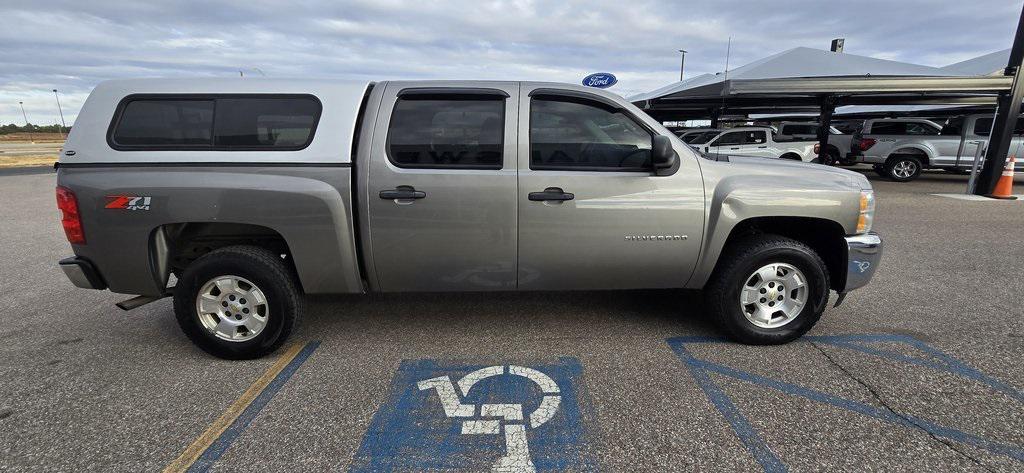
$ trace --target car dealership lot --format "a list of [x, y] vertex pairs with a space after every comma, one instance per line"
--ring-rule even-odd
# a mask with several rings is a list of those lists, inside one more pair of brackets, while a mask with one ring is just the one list
[[[525, 433], [533, 464], [539, 469], [589, 470], [896, 469], [1020, 470], [1024, 465], [1024, 308], [1024, 202], [973, 202], [930, 195], [963, 191], [967, 177], [929, 172], [913, 183], [884, 182], [865, 169], [877, 189], [877, 229], [886, 239], [886, 255], [873, 283], [828, 312], [806, 339], [782, 347], [751, 347], [719, 342], [717, 332], [702, 318], [695, 295], [673, 291], [495, 294], [419, 294], [314, 298], [293, 342], [306, 348], [262, 390], [256, 390], [249, 408], [224, 433], [204, 434], [287, 351], [260, 361], [232, 362], [210, 357], [189, 343], [174, 324], [169, 298], [125, 314], [112, 305], [126, 296], [74, 289], [54, 263], [71, 253], [62, 235], [54, 202], [52, 173], [0, 176], [0, 347], [0, 469], [81, 470], [162, 470], [201, 438], [213, 444], [195, 465], [227, 470], [333, 469], [486, 470], [506, 452], [505, 436], [459, 433], [460, 419], [447, 417], [435, 391], [417, 389], [415, 382], [448, 375], [453, 383], [476, 369], [526, 367], [548, 374], [557, 386], [561, 404], [549, 421]], [[520, 380], [496, 379], [477, 383], [485, 398], [465, 396], [465, 400], [520, 404], [528, 415], [546, 393]]]

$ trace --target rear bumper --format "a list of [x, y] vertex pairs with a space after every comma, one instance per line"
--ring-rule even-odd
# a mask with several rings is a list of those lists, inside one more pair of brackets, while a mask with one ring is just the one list
[[71, 257], [60, 260], [58, 264], [72, 283], [76, 286], [82, 288], [102, 290], [107, 288], [106, 284], [103, 280], [99, 273], [89, 261], [78, 257]]
[[847, 271], [845, 285], [839, 292], [844, 293], [857, 289], [866, 285], [873, 276], [880, 262], [883, 248], [883, 242], [879, 235], [873, 231], [864, 234], [852, 236], [845, 238], [847, 246]]

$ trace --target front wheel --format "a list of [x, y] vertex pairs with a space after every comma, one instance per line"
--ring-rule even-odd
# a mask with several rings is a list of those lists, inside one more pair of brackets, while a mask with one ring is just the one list
[[742, 343], [762, 345], [786, 343], [802, 336], [819, 320], [827, 304], [829, 283], [827, 268], [817, 253], [805, 244], [785, 237], [759, 234], [734, 243], [722, 255], [722, 260], [705, 289], [705, 303], [718, 326], [731, 338]]
[[301, 309], [301, 297], [292, 273], [279, 256], [265, 249], [251, 246], [233, 246], [215, 250], [196, 260], [182, 274], [174, 291], [174, 310], [179, 325], [187, 337], [203, 350], [217, 357], [228, 359], [244, 359], [257, 358], [273, 352], [285, 342], [291, 333]]

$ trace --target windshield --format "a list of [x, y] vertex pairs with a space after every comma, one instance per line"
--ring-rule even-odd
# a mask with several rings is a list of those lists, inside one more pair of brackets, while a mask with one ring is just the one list
[[721, 132], [716, 130], [714, 131], [709, 131], [694, 135], [695, 136], [686, 138], [690, 138], [687, 142], [691, 144], [697, 145], [706, 143], [721, 133]]

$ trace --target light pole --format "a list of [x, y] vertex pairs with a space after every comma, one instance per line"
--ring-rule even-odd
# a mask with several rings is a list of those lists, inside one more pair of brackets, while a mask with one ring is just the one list
[[67, 129], [66, 124], [62, 113], [62, 109], [61, 105], [59, 101], [58, 91], [57, 89], [53, 89], [59, 112], [60, 115], [62, 128], [61, 129], [61, 134], [63, 139], [66, 139], [66, 135], [64, 133], [64, 129]]
[[687, 51], [683, 49], [681, 49], [677, 51], [681, 53], [680, 72], [680, 79], [678, 80], [682, 81], [684, 72], [685, 55]]
[[26, 125], [26, 130], [28, 131], [31, 143], [34, 144], [34, 135], [31, 130], [24, 107], [23, 102], [19, 100], [19, 104], [23, 113], [23, 117], [25, 121]]

